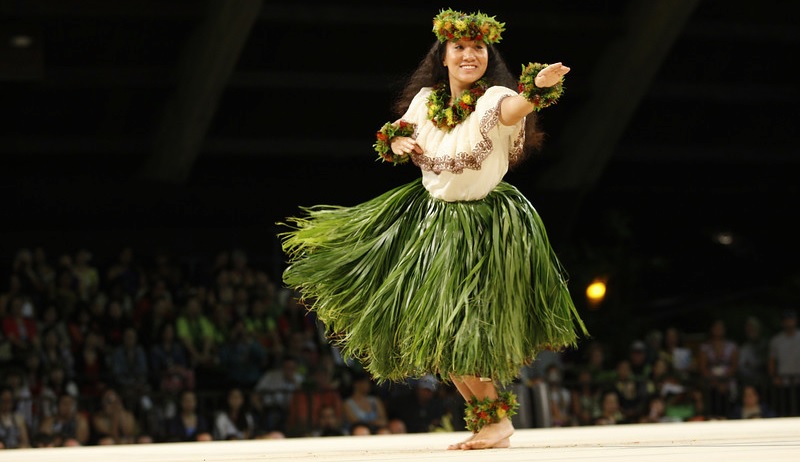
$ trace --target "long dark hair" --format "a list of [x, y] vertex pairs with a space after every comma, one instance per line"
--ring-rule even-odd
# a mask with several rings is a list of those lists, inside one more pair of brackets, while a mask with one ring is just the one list
[[[392, 106], [392, 110], [397, 117], [401, 117], [405, 113], [413, 99], [423, 87], [432, 87], [441, 82], [449, 83], [447, 68], [442, 65], [446, 51], [446, 43], [435, 41], [408, 79]], [[488, 55], [487, 69], [483, 76], [490, 86], [503, 86], [517, 91], [517, 80], [509, 70], [503, 58], [494, 45], [487, 45]], [[525, 130], [526, 134], [524, 146], [526, 154], [534, 150], [540, 149], [543, 143], [544, 133], [538, 127], [536, 113], [532, 112], [526, 118]], [[514, 164], [518, 164], [526, 155], [522, 155], [517, 158]]]

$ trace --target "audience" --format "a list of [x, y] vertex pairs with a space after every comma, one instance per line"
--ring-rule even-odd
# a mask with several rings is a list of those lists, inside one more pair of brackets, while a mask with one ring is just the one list
[[[346, 363], [325, 339], [323, 328], [293, 293], [282, 289], [267, 272], [257, 268], [242, 249], [219, 252], [207, 266], [196, 255], [186, 262], [164, 248], [148, 255], [126, 245], [105, 261], [88, 248], [51, 257], [45, 248], [20, 249], [1, 280], [7, 282], [0, 290], [0, 448], [40, 447], [322, 436], [368, 435], [462, 430], [452, 388], [431, 377], [408, 381], [409, 387], [380, 387], [354, 363]], [[521, 371], [520, 387], [539, 387], [547, 391], [548, 426], [565, 426], [760, 418], [797, 415], [800, 396], [800, 335], [796, 328], [796, 312], [788, 310], [779, 318], [763, 312], [743, 318], [741, 338], [727, 335], [725, 323], [740, 318], [714, 319], [707, 332], [686, 332], [684, 327], [651, 328], [629, 338], [587, 342], [568, 355], [546, 350]]]

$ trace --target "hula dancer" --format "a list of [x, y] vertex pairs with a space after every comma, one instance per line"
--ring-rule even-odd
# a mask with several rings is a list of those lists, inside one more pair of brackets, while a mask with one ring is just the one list
[[433, 19], [433, 31], [437, 39], [409, 80], [394, 107], [400, 118], [379, 129], [374, 146], [380, 160], [398, 165], [410, 161], [421, 169], [421, 178], [353, 207], [322, 205], [303, 208], [304, 216], [287, 219], [290, 230], [279, 235], [290, 263], [283, 275], [284, 284], [299, 291], [311, 310], [315, 311], [345, 356], [358, 359], [377, 381], [400, 380], [432, 373], [444, 381], [453, 383], [465, 400], [467, 428], [474, 432], [468, 440], [450, 446], [450, 450], [508, 447], [514, 428], [510, 419], [518, 406], [514, 394], [502, 391], [542, 349], [575, 346], [579, 333], [587, 334], [568, 290], [566, 276], [548, 240], [544, 225], [531, 203], [514, 187], [502, 180], [509, 168], [522, 160], [524, 153], [541, 145], [542, 133], [536, 129], [535, 112], [557, 102], [568, 67], [560, 63], [525, 65], [519, 80], [513, 77], [494, 45], [501, 40], [504, 24], [482, 13], [467, 14], [447, 8]]

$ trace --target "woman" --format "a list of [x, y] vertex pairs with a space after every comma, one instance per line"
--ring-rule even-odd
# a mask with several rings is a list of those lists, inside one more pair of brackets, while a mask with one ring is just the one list
[[357, 424], [364, 424], [370, 427], [370, 432], [387, 425], [387, 412], [383, 401], [373, 393], [372, 382], [368, 375], [362, 375], [360, 374], [353, 378], [351, 394], [346, 397], [343, 403], [343, 412], [345, 428], [351, 432]]
[[185, 389], [180, 392], [179, 397], [179, 410], [176, 414], [165, 421], [165, 440], [169, 442], [208, 441], [213, 440], [211, 425], [205, 415], [197, 411], [197, 397], [195, 392], [191, 390]]
[[75, 396], [69, 393], [65, 393], [58, 396], [56, 411], [53, 415], [44, 418], [39, 427], [39, 432], [56, 438], [63, 447], [72, 444], [84, 446], [88, 444], [90, 440], [90, 425], [85, 413], [78, 409], [77, 400]]
[[226, 402], [222, 410], [217, 412], [215, 418], [212, 431], [215, 440], [244, 440], [253, 439], [254, 429], [255, 423], [252, 415], [245, 405], [245, 401], [243, 391], [239, 388], [232, 388], [228, 390], [226, 397]]
[[28, 431], [28, 427], [23, 415], [15, 410], [15, 400], [13, 390], [7, 386], [3, 386], [0, 390], [0, 449], [6, 449], [27, 448], [31, 447]]
[[90, 421], [92, 434], [97, 438], [95, 442], [99, 444], [101, 439], [108, 437], [113, 441], [113, 444], [133, 444], [139, 433], [139, 425], [137, 420], [133, 413], [126, 408], [116, 389], [108, 388], [102, 393], [101, 407], [92, 414]]
[[536, 130], [534, 111], [555, 103], [562, 91], [562, 78], [570, 69], [560, 63], [547, 66], [530, 63], [516, 82], [495, 47], [505, 26], [483, 13], [467, 14], [447, 9], [435, 16], [432, 29], [438, 39], [411, 77], [395, 107], [401, 119], [380, 128], [374, 147], [383, 161], [402, 163], [410, 160], [422, 170], [421, 178], [354, 207], [320, 206], [305, 208], [306, 217], [288, 219], [292, 229], [281, 234], [283, 248], [290, 259], [282, 278], [287, 286], [298, 291], [337, 341], [344, 356], [358, 358], [377, 381], [398, 380], [432, 373], [453, 382], [468, 404], [466, 412], [468, 428], [475, 433], [469, 440], [450, 446], [454, 449], [507, 447], [514, 429], [510, 419], [517, 405], [514, 395], [500, 392], [541, 349], [576, 345], [576, 325], [585, 330], [569, 294], [566, 279], [536, 210], [518, 190], [502, 180], [509, 167], [522, 159], [525, 148], [538, 148], [542, 134]]

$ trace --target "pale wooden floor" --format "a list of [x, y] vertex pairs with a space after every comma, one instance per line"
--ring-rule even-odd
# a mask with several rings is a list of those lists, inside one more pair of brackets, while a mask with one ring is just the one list
[[680, 461], [725, 462], [800, 461], [800, 418], [777, 418], [773, 419], [684, 423], [623, 425], [617, 426], [518, 430], [512, 438], [512, 448], [477, 451], [446, 451], [445, 447], [466, 437], [467, 433], [437, 433], [379, 436], [317, 438], [301, 438], [274, 440], [214, 442], [16, 450], [0, 451], [0, 461], [27, 462], [156, 462], [289, 461], [295, 462], [348, 461], [438, 461], [442, 460], [507, 461]]

